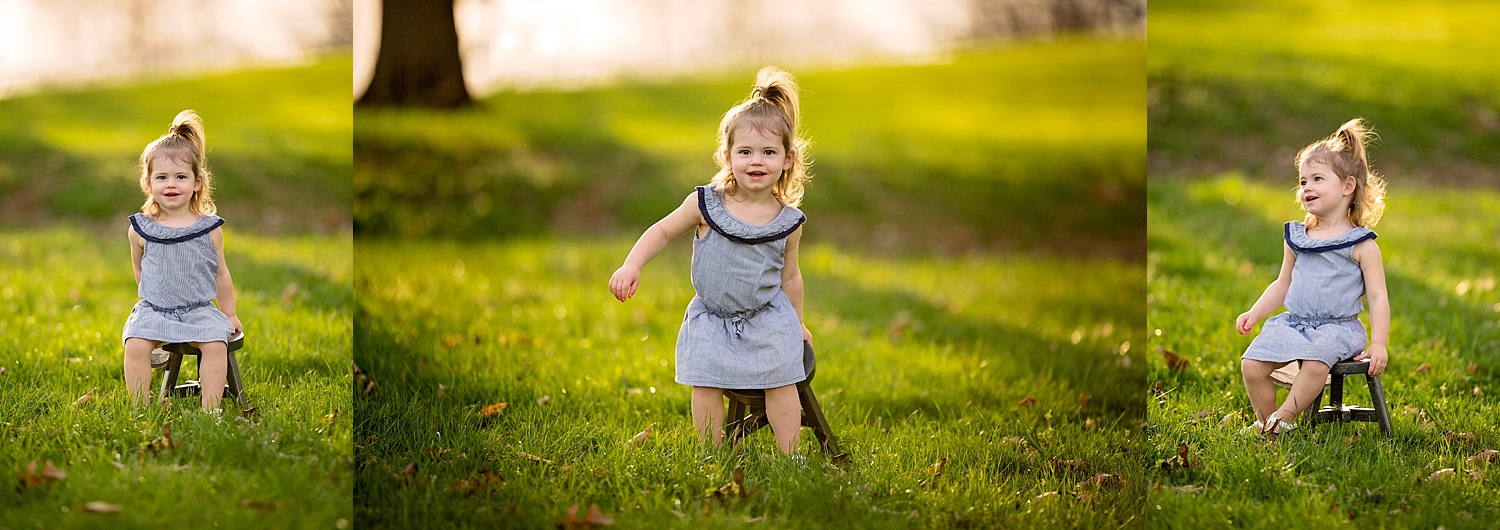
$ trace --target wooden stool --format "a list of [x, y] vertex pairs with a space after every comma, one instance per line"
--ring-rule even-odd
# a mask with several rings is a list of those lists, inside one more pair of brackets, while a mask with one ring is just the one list
[[[1383, 434], [1389, 436], [1393, 435], [1390, 416], [1382, 385], [1378, 376], [1368, 376], [1368, 361], [1345, 360], [1335, 364], [1330, 371], [1325, 384], [1325, 390], [1330, 392], [1330, 405], [1325, 407], [1321, 406], [1324, 392], [1320, 391], [1315, 400], [1313, 406], [1303, 413], [1311, 426], [1315, 427], [1319, 423], [1335, 423], [1357, 421], [1378, 423]], [[1350, 375], [1364, 375], [1371, 396], [1373, 409], [1343, 404], [1345, 378]], [[1289, 363], [1273, 372], [1272, 377], [1274, 383], [1285, 388], [1290, 388], [1298, 372], [1301, 360], [1296, 363]]]
[[[731, 444], [737, 443], [742, 438], [769, 424], [769, 420], [766, 416], [765, 393], [763, 389], [725, 389], [725, 394], [729, 399], [727, 419], [732, 420], [724, 425]], [[811, 427], [825, 453], [834, 457], [842, 457], [836, 436], [832, 432], [817, 399], [810, 386], [815, 373], [815, 355], [809, 343], [804, 342], [804, 369], [808, 375], [804, 380], [796, 384], [801, 408], [801, 426]]]
[[[188, 343], [171, 343], [160, 346], [170, 354], [166, 365], [159, 398], [164, 401], [170, 397], [196, 396], [201, 394], [201, 383], [195, 379], [182, 384], [177, 383], [180, 373], [183, 356], [196, 356], [198, 367], [201, 371], [202, 352]], [[237, 407], [245, 409], [248, 402], [236, 358], [235, 352], [244, 346], [244, 335], [241, 331], [227, 341], [226, 355], [227, 367], [224, 397], [234, 400]]]

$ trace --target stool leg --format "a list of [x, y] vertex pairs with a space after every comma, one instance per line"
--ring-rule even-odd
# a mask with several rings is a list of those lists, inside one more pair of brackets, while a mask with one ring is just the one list
[[247, 407], [248, 400], [245, 395], [236, 358], [233, 350], [226, 352], [227, 369], [226, 378], [226, 387], [227, 391], [225, 397], [232, 398], [235, 402], [237, 408], [242, 409]]
[[1378, 376], [1367, 376], [1367, 385], [1370, 391], [1373, 404], [1379, 425], [1384, 435], [1388, 436], [1392, 436], [1393, 432], [1390, 415], [1383, 391], [1383, 387]]
[[729, 396], [728, 409], [726, 419], [726, 426], [730, 445], [737, 444], [743, 435], [743, 426], [741, 423], [745, 415], [744, 405], [734, 398]]
[[814, 433], [820, 442], [826, 454], [833, 456], [841, 454], [836, 436], [833, 434], [819, 403], [815, 395], [810, 388], [805, 388], [801, 398], [804, 415], [809, 416]]
[[165, 371], [162, 382], [159, 400], [164, 401], [169, 397], [169, 393], [175, 388], [181, 368], [182, 354], [171, 350]]

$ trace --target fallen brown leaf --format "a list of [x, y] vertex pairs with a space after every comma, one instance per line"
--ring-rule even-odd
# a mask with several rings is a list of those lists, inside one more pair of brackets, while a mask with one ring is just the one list
[[1087, 405], [1091, 399], [1091, 396], [1087, 394], [1083, 394], [1078, 397], [1077, 402], [1080, 407], [1088, 406]]
[[578, 517], [578, 505], [574, 504], [568, 508], [565, 519], [561, 517], [555, 517], [556, 527], [568, 530], [580, 530], [613, 525], [612, 518], [603, 514], [598, 509], [597, 505], [591, 505], [589, 509], [582, 517]]
[[1431, 367], [1429, 363], [1424, 362], [1415, 369], [1415, 373], [1423, 373], [1423, 374], [1431, 372]]
[[340, 409], [336, 409], [321, 418], [324, 423], [331, 423], [336, 420], [340, 412]]
[[1186, 370], [1190, 364], [1188, 360], [1171, 350], [1163, 349], [1162, 354], [1168, 365], [1170, 371], [1175, 372], [1180, 372]]
[[1456, 472], [1454, 468], [1444, 468], [1439, 470], [1432, 473], [1428, 478], [1430, 480], [1434, 480], [1448, 477], [1453, 476]]
[[1360, 435], [1359, 431], [1354, 431], [1351, 435], [1343, 439], [1343, 443], [1346, 445], [1352, 444], [1354, 442], [1358, 439]]
[[450, 350], [463, 342], [463, 337], [459, 335], [447, 335], [441, 341], [443, 346]]
[[74, 405], [80, 407], [86, 405], [92, 401], [94, 396], [94, 391], [98, 389], [91, 389], [91, 390], [78, 398], [75, 401]]
[[1490, 462], [1494, 461], [1499, 453], [1495, 450], [1491, 449], [1485, 449], [1466, 459], [1466, 463]]
[[275, 509], [275, 502], [269, 499], [261, 500], [252, 500], [247, 498], [241, 500], [241, 508], [246, 509], [255, 509], [263, 511], [271, 511]]
[[[1469, 364], [1466, 368], [1467, 373], [1472, 375], [1477, 373], [1477, 364]], [[0, 369], [0, 373], [3, 373], [3, 369]]]
[[1036, 400], [1033, 395], [1028, 395], [1016, 405], [1019, 407], [1029, 406], [1034, 404]]
[[932, 465], [927, 467], [927, 472], [934, 475], [938, 475], [942, 473], [946, 465], [947, 460], [945, 456], [937, 462]]
[[495, 415], [505, 410], [509, 406], [507, 401], [484, 406], [478, 414], [478, 418], [487, 418]]
[[1476, 434], [1467, 432], [1460, 433], [1444, 432], [1444, 437], [1448, 443], [1462, 442], [1467, 443], [1476, 443], [1478, 438]]
[[403, 471], [401, 476], [399, 477], [402, 483], [409, 486], [415, 479], [418, 469], [418, 462], [412, 461]]
[[1085, 459], [1080, 458], [1076, 459], [1060, 459], [1052, 456], [1049, 460], [1049, 462], [1054, 470], [1070, 469], [1073, 470], [1084, 470], [1088, 468], [1089, 462]]
[[55, 467], [51, 461], [46, 461], [44, 468], [39, 473], [37, 470], [37, 463], [33, 460], [27, 465], [26, 469], [18, 474], [18, 478], [24, 487], [37, 487], [58, 480], [65, 478], [66, 474], [63, 470]]
[[1095, 474], [1088, 479], [1075, 485], [1075, 488], [1090, 487], [1102, 487], [1117, 486], [1123, 484], [1123, 479], [1117, 475], [1104, 473], [1100, 472]]
[[1472, 394], [1476, 397], [1480, 397], [1484, 396], [1484, 393], [1479, 386], [1473, 386]]
[[1207, 417], [1211, 413], [1211, 409], [1205, 408], [1194, 414], [1191, 419], [1195, 421], [1203, 419]]
[[80, 511], [89, 513], [112, 514], [119, 514], [122, 510], [122, 506], [108, 503], [103, 501], [91, 501], [83, 503], [80, 507]]

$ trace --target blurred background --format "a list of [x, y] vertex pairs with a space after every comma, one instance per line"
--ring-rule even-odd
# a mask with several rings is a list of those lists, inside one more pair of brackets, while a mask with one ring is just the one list
[[[1140, 64], [1145, 4], [1117, 1], [1015, 2], [618, 2], [455, 2], [453, 20], [432, 19], [437, 28], [414, 32], [396, 47], [380, 47], [380, 3], [370, 0], [356, 10], [355, 94], [367, 106], [435, 107], [479, 101], [476, 109], [452, 114], [360, 113], [356, 142], [356, 229], [361, 235], [491, 237], [557, 233], [599, 235], [639, 230], [676, 205], [690, 187], [711, 177], [714, 127], [724, 111], [745, 95], [758, 67], [775, 63], [800, 76], [816, 168], [806, 204], [822, 238], [881, 252], [913, 250], [959, 253], [981, 249], [1038, 251], [1074, 255], [1140, 257], [1144, 226], [1138, 221], [1143, 187]], [[376, 52], [388, 53], [386, 76], [380, 76]], [[398, 21], [430, 20], [420, 13], [402, 13]]]

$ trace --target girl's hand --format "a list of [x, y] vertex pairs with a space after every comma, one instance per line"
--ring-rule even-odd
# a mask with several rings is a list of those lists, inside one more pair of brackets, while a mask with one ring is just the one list
[[1372, 344], [1363, 352], [1353, 359], [1357, 361], [1369, 360], [1368, 375], [1372, 377], [1377, 376], [1384, 372], [1388, 365], [1388, 356], [1385, 346], [1380, 344]]
[[1249, 333], [1253, 330], [1253, 327], [1258, 319], [1254, 318], [1250, 311], [1248, 311], [1239, 315], [1236, 320], [1236, 329], [1241, 335], [1245, 335]]
[[627, 263], [615, 271], [610, 280], [609, 285], [610, 290], [617, 300], [624, 302], [630, 298], [635, 294], [638, 284], [640, 272], [640, 268]]
[[228, 316], [231, 326], [230, 335], [232, 336], [243, 331], [243, 327], [240, 321], [236, 315], [230, 315]]
[[804, 325], [802, 328], [802, 336], [803, 340], [809, 344], [813, 343], [812, 342], [812, 336], [809, 329]]

